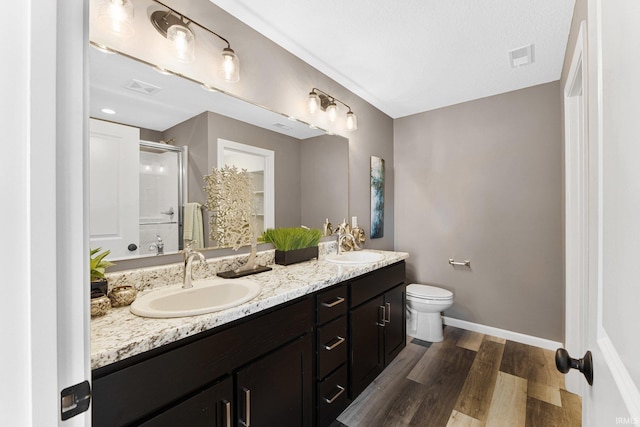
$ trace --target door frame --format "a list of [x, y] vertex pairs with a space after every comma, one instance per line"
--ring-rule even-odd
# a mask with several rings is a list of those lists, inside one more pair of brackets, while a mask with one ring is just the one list
[[[566, 83], [563, 91], [564, 109], [564, 156], [565, 276], [565, 332], [564, 345], [571, 355], [583, 354], [586, 350], [586, 306], [588, 299], [587, 279], [588, 275], [588, 193], [587, 123], [587, 63], [585, 59], [587, 52], [586, 21], [581, 21]], [[567, 390], [576, 394], [583, 395], [584, 380], [578, 372], [572, 371], [567, 374], [566, 381]]]

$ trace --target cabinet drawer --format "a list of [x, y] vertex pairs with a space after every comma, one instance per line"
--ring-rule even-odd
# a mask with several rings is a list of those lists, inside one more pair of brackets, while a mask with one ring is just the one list
[[354, 307], [404, 282], [405, 280], [405, 262], [400, 262], [356, 279], [351, 282], [350, 306]]
[[347, 288], [345, 283], [329, 290], [316, 294], [316, 323], [321, 324], [347, 313]]
[[343, 316], [317, 329], [317, 378], [322, 379], [339, 366], [347, 361], [348, 350], [347, 335], [347, 317]]
[[347, 366], [343, 365], [340, 369], [335, 372], [326, 379], [318, 384], [318, 389], [317, 394], [318, 398], [317, 411], [317, 427], [329, 426], [344, 409], [348, 406], [349, 402], [347, 396], [347, 377]]

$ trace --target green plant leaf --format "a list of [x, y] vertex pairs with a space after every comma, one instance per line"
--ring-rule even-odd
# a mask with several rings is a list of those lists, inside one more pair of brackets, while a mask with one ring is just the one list
[[271, 243], [275, 246], [277, 250], [283, 251], [287, 251], [317, 246], [322, 236], [322, 232], [317, 229], [307, 229], [295, 227], [290, 228], [285, 228], [267, 229], [263, 234], [262, 239], [264, 242]]
[[91, 281], [104, 278], [105, 270], [109, 267], [115, 265], [115, 264], [111, 262], [103, 259], [110, 254], [110, 250], [106, 250], [100, 253], [101, 247], [93, 249], [90, 249], [90, 277]]

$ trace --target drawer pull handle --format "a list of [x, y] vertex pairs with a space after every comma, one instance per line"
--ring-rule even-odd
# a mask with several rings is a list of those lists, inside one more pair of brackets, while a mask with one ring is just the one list
[[250, 427], [251, 421], [251, 416], [250, 411], [251, 413], [250, 404], [250, 390], [243, 387], [245, 404], [244, 407], [244, 420], [240, 419], [240, 423], [246, 427]]
[[231, 406], [230, 402], [226, 400], [222, 400], [222, 402], [224, 406], [224, 425], [227, 427], [231, 427]]
[[345, 338], [340, 336], [336, 336], [336, 339], [334, 343], [330, 345], [326, 344], [323, 345], [324, 349], [330, 351], [332, 350], [341, 344], [345, 342]]
[[385, 306], [378, 306], [378, 322], [375, 324], [382, 327], [386, 326], [385, 325], [385, 317], [386, 319], [385, 312]]
[[338, 296], [331, 302], [323, 302], [322, 305], [327, 308], [331, 308], [344, 302], [345, 300], [345, 298]]
[[338, 392], [332, 397], [330, 398], [324, 397], [325, 402], [329, 404], [333, 403], [337, 398], [345, 392], [345, 388], [339, 385], [336, 385], [337, 389], [338, 387]]
[[391, 305], [390, 303], [386, 303], [385, 317], [384, 322], [386, 323], [390, 323], [391, 319]]

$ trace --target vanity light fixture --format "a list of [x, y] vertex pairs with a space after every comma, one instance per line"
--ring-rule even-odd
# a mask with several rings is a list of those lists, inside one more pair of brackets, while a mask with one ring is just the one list
[[348, 110], [346, 117], [346, 130], [353, 131], [357, 129], [357, 118], [355, 114], [348, 105], [327, 93], [316, 88], [313, 88], [308, 97], [308, 108], [310, 113], [313, 114], [319, 109], [325, 111], [328, 115], [329, 120], [332, 122], [336, 121], [338, 111], [336, 102], [345, 106]]
[[175, 51], [176, 56], [179, 61], [187, 63], [193, 61], [195, 57], [195, 38], [193, 33], [189, 27], [189, 22], [185, 22], [184, 17], [180, 15], [175, 15], [171, 11], [156, 11], [151, 14], [150, 20], [157, 31], [170, 41]]
[[131, 0], [102, 0], [98, 9], [98, 21], [103, 25], [111, 32], [122, 37], [131, 37], [134, 33], [133, 19], [134, 11]]
[[156, 11], [151, 14], [150, 19], [157, 31], [173, 43], [178, 60], [185, 62], [191, 62], [195, 57], [195, 37], [189, 25], [196, 26], [220, 39], [227, 45], [222, 51], [222, 62], [220, 70], [221, 77], [226, 81], [231, 82], [235, 82], [239, 81], [239, 59], [234, 50], [232, 49], [228, 40], [211, 30], [171, 8], [158, 0], [152, 0], [168, 10], [169, 11]]

